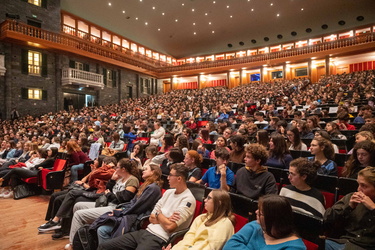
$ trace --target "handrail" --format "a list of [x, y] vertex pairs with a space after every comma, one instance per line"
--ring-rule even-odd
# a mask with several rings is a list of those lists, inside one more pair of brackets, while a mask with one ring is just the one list
[[64, 68], [62, 71], [62, 81], [65, 82], [73, 81], [75, 80], [85, 84], [90, 85], [100, 86], [100, 87], [104, 86], [103, 79], [103, 75], [76, 69], [72, 68]]
[[375, 33], [361, 35], [303, 47], [280, 51], [243, 57], [238, 58], [212, 61], [208, 61], [196, 63], [188, 63], [181, 65], [171, 65], [165, 62], [160, 61], [130, 50], [123, 48], [118, 45], [81, 31], [72, 31], [70, 35], [63, 32], [60, 34], [48, 31], [13, 20], [5, 20], [0, 27], [0, 38], [4, 38], [6, 32], [10, 31], [46, 41], [77, 49], [91, 53], [135, 66], [157, 73], [164, 73], [189, 70], [197, 70], [220, 67], [233, 66], [240, 64], [269, 61], [272, 60], [321, 52], [328, 50], [343, 48], [363, 44], [375, 42]]

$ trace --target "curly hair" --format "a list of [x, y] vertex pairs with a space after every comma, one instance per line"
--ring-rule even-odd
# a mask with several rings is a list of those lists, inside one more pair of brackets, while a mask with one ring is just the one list
[[264, 165], [266, 163], [269, 156], [267, 149], [262, 145], [257, 143], [253, 143], [255, 144], [251, 144], [245, 147], [245, 153], [250, 153], [255, 160], [260, 160], [260, 165]]
[[320, 138], [315, 138], [314, 137], [313, 142], [314, 140], [318, 142], [318, 146], [320, 147], [324, 147], [323, 149], [323, 153], [326, 158], [332, 160], [333, 160], [335, 155], [333, 146], [331, 142], [331, 141], [328, 140], [322, 137]]
[[306, 158], [298, 158], [290, 162], [290, 167], [295, 167], [297, 172], [301, 176], [305, 175], [306, 177], [305, 181], [307, 185], [311, 186], [317, 176], [317, 172], [321, 165], [320, 163], [315, 161], [315, 162], [310, 161]]

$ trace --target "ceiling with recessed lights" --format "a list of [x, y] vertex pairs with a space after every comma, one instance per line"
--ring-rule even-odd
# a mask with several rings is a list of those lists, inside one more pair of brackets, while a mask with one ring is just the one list
[[127, 38], [153, 50], [178, 58], [249, 49], [319, 36], [370, 24], [375, 24], [375, 0], [60, 0], [62, 9]]

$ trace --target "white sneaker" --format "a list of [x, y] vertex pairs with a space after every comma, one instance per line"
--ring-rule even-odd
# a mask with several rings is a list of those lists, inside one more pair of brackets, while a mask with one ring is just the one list
[[69, 243], [65, 245], [64, 249], [68, 250], [72, 249], [72, 245], [73, 244]]
[[9, 191], [5, 193], [4, 194], [3, 198], [13, 198], [14, 194], [13, 195], [13, 191]]

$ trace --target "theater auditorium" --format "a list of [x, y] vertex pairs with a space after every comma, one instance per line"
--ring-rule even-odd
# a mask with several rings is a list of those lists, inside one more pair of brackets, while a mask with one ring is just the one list
[[375, 2], [371, 0], [231, 0], [1, 0], [0, 7], [0, 198], [1, 249], [300, 249], [375, 249], [375, 43]]

